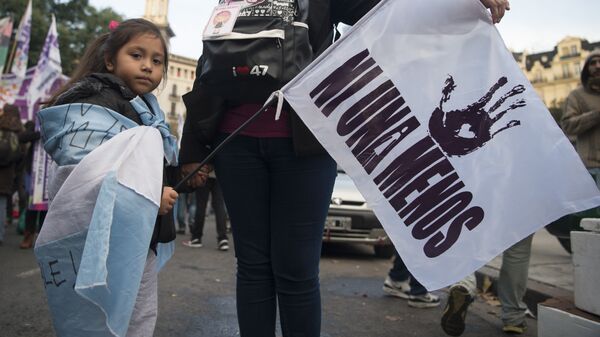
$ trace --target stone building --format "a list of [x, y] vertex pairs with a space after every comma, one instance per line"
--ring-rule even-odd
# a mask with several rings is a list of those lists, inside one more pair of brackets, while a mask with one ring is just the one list
[[570, 92], [580, 84], [580, 73], [585, 60], [591, 51], [600, 47], [600, 42], [591, 43], [582, 38], [567, 36], [557, 43], [553, 50], [539, 53], [529, 54], [525, 52], [519, 53], [513, 53], [521, 68], [540, 96], [546, 105], [550, 110], [557, 109], [561, 109], [564, 101]]
[[[157, 97], [159, 103], [166, 115], [167, 121], [171, 127], [171, 132], [179, 138], [181, 124], [185, 119], [185, 108], [181, 96], [191, 90], [196, 74], [197, 59], [193, 59], [171, 53], [169, 55], [169, 66], [166, 77], [154, 93]], [[160, 28], [164, 38], [168, 41], [175, 35], [170, 26], [168, 20], [168, 0], [146, 0], [145, 11], [144, 18], [154, 23]]]

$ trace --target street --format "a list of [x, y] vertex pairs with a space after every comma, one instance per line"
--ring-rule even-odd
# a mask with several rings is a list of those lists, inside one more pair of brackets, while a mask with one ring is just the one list
[[[324, 247], [321, 262], [321, 287], [323, 304], [322, 337], [351, 337], [446, 336], [439, 324], [447, 293], [445, 289], [434, 292], [442, 297], [442, 306], [431, 309], [417, 309], [409, 307], [404, 300], [385, 296], [381, 288], [386, 274], [391, 265], [391, 260], [375, 258], [371, 247], [353, 245], [329, 244]], [[182, 245], [181, 241], [188, 239], [188, 235], [177, 235], [175, 255], [159, 276], [159, 314], [154, 337], [184, 336], [189, 337], [222, 337], [239, 335], [237, 327], [235, 303], [235, 261], [233, 251], [223, 252], [217, 251], [213, 217], [208, 217], [206, 225], [202, 248], [189, 248]], [[0, 247], [0, 328], [0, 337], [53, 337], [54, 335], [40, 275], [32, 251], [17, 249], [21, 237], [15, 233], [15, 228], [11, 225], [7, 230], [7, 235], [4, 245]], [[469, 309], [465, 337], [484, 336], [488, 337], [503, 336], [501, 321], [497, 316], [499, 309], [480, 297]], [[528, 319], [529, 329], [524, 336], [537, 336], [536, 320]]]

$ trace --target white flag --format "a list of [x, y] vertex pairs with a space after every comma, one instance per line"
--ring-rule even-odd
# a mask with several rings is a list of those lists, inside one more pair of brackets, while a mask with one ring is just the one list
[[41, 53], [32, 79], [28, 89], [28, 98], [27, 100], [28, 116], [32, 116], [34, 111], [38, 110], [40, 101], [47, 99], [51, 96], [51, 90], [56, 79], [60, 78], [62, 73], [61, 60], [58, 42], [58, 36], [55, 17], [52, 14], [52, 21], [46, 37], [44, 45]]
[[431, 291], [460, 280], [521, 239], [566, 214], [600, 205], [600, 193], [569, 142], [560, 130], [505, 46], [487, 11], [478, 0], [432, 1], [384, 0], [349, 31], [345, 36], [282, 89], [285, 98], [338, 163], [348, 172], [380, 220], [412, 274]]
[[22, 17], [17, 32], [15, 53], [13, 58], [11, 72], [19, 78], [24, 78], [27, 70], [28, 57], [30, 41], [32, 17], [32, 5], [30, 0], [25, 12]]

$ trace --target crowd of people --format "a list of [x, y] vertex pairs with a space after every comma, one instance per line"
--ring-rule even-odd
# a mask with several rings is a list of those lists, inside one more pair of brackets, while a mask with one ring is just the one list
[[[202, 83], [196, 82], [191, 92], [184, 96], [188, 114], [178, 155], [179, 167], [170, 159], [165, 160], [162, 192], [148, 252], [143, 281], [150, 285], [141, 289], [132, 311], [127, 336], [152, 336], [157, 316], [157, 244], [173, 242], [176, 233], [190, 233], [190, 239], [182, 242], [186, 247], [202, 248], [204, 226], [209, 198], [217, 229], [217, 248], [223, 252], [229, 250], [228, 221], [230, 225], [237, 261], [236, 305], [240, 334], [244, 337], [274, 336], [278, 310], [283, 336], [319, 336], [321, 329], [321, 304], [319, 272], [323, 227], [336, 174], [336, 165], [291, 109], [284, 109], [281, 120], [257, 119], [219, 151], [211, 162], [200, 165], [208, 151], [241, 126], [261, 104], [250, 100], [232, 101], [211, 95]], [[172, 138], [165, 130], [160, 110], [153, 103], [152, 91], [159, 85], [168, 66], [167, 44], [155, 25], [145, 20], [131, 19], [120, 24], [90, 44], [70, 82], [47, 102], [47, 107], [75, 104], [93, 104], [115, 111], [136, 125], [155, 127], [161, 132], [165, 153], [174, 153]], [[0, 166], [0, 245], [10, 216], [12, 196], [17, 193], [24, 226], [21, 248], [30, 249], [47, 212], [28, 210], [33, 146], [41, 136], [30, 120], [23, 126], [17, 107], [5, 104], [0, 115], [0, 132], [17, 135], [19, 152], [7, 163]], [[573, 135], [578, 150], [591, 174], [600, 182], [600, 157], [597, 145], [600, 140], [600, 53], [592, 53], [582, 70], [582, 85], [569, 96], [561, 123], [566, 133]], [[498, 289], [505, 332], [521, 334], [526, 330], [523, 296], [526, 286], [532, 236], [505, 251]], [[341, 5], [332, 0], [320, 11], [311, 11], [308, 20], [311, 27], [322, 27], [310, 31], [312, 49], [316, 51], [329, 41], [331, 24], [341, 22], [352, 25], [379, 1], [375, 0], [357, 0]], [[420, 308], [438, 307], [441, 302], [439, 296], [428, 292], [410, 273], [397, 253], [393, 265], [383, 283], [384, 293], [407, 300], [409, 306]], [[474, 275], [450, 287], [440, 324], [448, 335], [459, 336], [464, 332], [467, 309], [476, 296]], [[506, 0], [481, 0], [491, 11], [494, 23], [498, 23], [509, 6]], [[52, 152], [53, 159], [75, 164], [86, 155]], [[52, 176], [54, 185], [60, 186], [73, 169], [65, 167], [69, 173]], [[193, 172], [192, 179], [177, 191], [173, 188], [181, 178]], [[143, 112], [129, 102], [138, 95], [144, 103]], [[174, 220], [173, 209], [177, 210], [177, 230]]]
[[16, 105], [7, 104], [0, 111], [0, 136], [2, 144], [2, 158], [0, 168], [0, 245], [3, 244], [6, 227], [15, 222], [18, 232], [25, 234], [19, 248], [28, 249], [33, 247], [35, 233], [39, 231], [40, 227], [43, 222], [45, 211], [30, 209], [29, 205], [32, 188], [32, 166], [34, 145], [40, 138], [39, 132], [34, 129], [34, 121], [27, 121], [24, 125], [21, 120], [21, 113]]

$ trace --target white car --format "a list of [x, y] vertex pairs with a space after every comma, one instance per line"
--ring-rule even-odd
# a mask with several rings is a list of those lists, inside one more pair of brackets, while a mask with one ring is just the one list
[[394, 247], [379, 221], [349, 176], [342, 170], [338, 168], [338, 173], [333, 191], [330, 205], [324, 229], [323, 242], [340, 242], [365, 244], [373, 246], [375, 254], [378, 256], [388, 258], [394, 254]]

